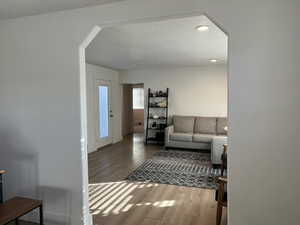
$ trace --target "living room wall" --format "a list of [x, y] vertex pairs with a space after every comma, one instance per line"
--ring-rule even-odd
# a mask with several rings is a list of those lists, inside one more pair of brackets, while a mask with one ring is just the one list
[[147, 92], [148, 88], [159, 90], [169, 88], [170, 93], [169, 102], [169, 115], [188, 115], [211, 116], [227, 116], [227, 70], [226, 65], [208, 65], [210, 66], [196, 67], [160, 68], [138, 69], [123, 71], [120, 74], [120, 83], [144, 83], [145, 91], [145, 98], [147, 98]]

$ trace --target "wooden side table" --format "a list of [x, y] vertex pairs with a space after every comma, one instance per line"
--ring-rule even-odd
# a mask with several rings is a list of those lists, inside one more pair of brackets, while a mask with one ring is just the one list
[[20, 224], [19, 223], [19, 218], [36, 209], [39, 209], [40, 223], [40, 225], [43, 225], [44, 221], [43, 220], [43, 204], [41, 200], [38, 200], [20, 197], [15, 197], [9, 200], [8, 200], [2, 204], [0, 204], [0, 225], [5, 225], [9, 223], [14, 221], [16, 225]]

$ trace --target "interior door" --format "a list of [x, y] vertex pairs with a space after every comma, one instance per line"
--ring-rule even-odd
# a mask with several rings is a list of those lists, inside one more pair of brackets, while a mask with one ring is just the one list
[[111, 81], [97, 80], [96, 83], [96, 118], [97, 124], [96, 129], [97, 127], [96, 133], [97, 135], [96, 140], [97, 146], [98, 148], [112, 143], [112, 120], [113, 114], [111, 108]]

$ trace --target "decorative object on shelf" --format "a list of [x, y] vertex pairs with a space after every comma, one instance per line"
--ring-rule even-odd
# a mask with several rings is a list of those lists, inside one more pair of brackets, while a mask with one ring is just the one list
[[145, 140], [146, 144], [150, 143], [164, 144], [164, 139], [165, 133], [164, 129], [167, 127], [168, 119], [168, 100], [169, 90], [167, 87], [166, 91], [159, 90], [155, 91], [149, 88], [148, 91], [148, 102], [147, 121], [146, 136]]
[[157, 123], [155, 122], [154, 122], [151, 124], [152, 128], [156, 128], [157, 127]]
[[158, 119], [160, 117], [158, 115], [154, 115], [153, 118], [154, 119]]
[[161, 101], [163, 102], [159, 102], [158, 105], [160, 107], [166, 107], [167, 105], [166, 101]]
[[159, 91], [152, 91], [149, 93], [149, 97], [152, 98], [161, 98], [168, 97], [168, 93], [167, 92]]

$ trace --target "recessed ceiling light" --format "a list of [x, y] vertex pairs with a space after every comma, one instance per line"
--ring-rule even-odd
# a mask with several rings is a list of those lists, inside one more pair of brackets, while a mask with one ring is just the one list
[[218, 61], [215, 59], [210, 59], [209, 61], [212, 63], [216, 63]]
[[206, 25], [199, 25], [195, 27], [196, 30], [201, 31], [206, 31], [210, 28]]

